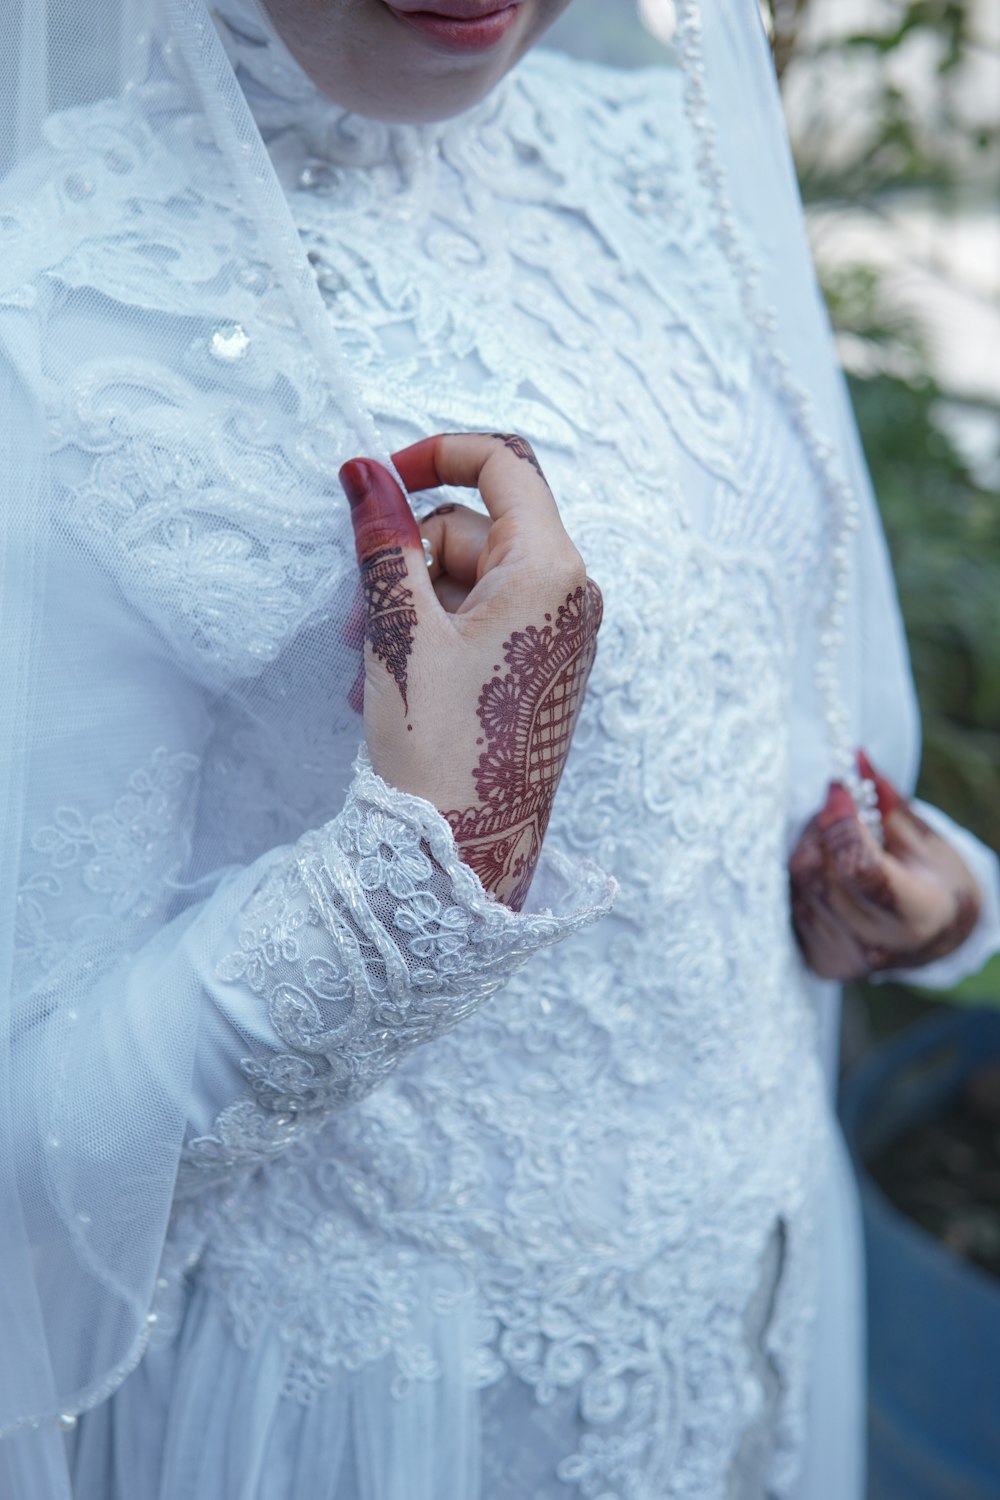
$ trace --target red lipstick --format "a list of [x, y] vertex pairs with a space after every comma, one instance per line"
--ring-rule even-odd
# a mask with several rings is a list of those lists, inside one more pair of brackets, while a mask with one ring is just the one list
[[408, 8], [391, 4], [385, 0], [387, 7], [400, 21], [448, 50], [464, 52], [479, 52], [489, 50], [503, 40], [516, 22], [520, 6], [520, 0], [508, 4], [493, 0], [442, 0], [440, 4], [426, 8]]

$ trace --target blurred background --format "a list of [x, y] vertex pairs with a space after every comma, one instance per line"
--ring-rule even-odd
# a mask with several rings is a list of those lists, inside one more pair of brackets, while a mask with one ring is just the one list
[[[813, 248], [892, 552], [925, 726], [920, 794], [1000, 850], [1000, 0], [760, 0], [782, 92]], [[1000, 956], [946, 995], [893, 984], [850, 987], [845, 995], [841, 1115], [860, 1185], [867, 1258], [869, 1500], [1000, 1500]], [[561, 45], [613, 64], [671, 63], [672, 0], [576, 0], [558, 27]]]
[[[819, 273], [828, 302], [893, 555], [923, 715], [924, 753], [920, 793], [1000, 849], [1000, 3], [988, 0], [773, 0], [767, 16]], [[844, 1051], [850, 1061], [874, 1039], [910, 1020], [920, 1000], [884, 987], [849, 999]], [[1000, 958], [952, 998], [1000, 1004]]]

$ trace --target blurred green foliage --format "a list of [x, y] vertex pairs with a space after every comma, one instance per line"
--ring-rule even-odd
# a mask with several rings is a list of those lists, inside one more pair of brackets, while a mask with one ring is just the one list
[[923, 714], [924, 752], [920, 791], [927, 799], [945, 807], [994, 847], [1000, 846], [1000, 534], [996, 497], [979, 486], [952, 441], [935, 426], [934, 411], [942, 395], [932, 380], [917, 386], [885, 374], [851, 381], [856, 413], [873, 471], [894, 562]]
[[[995, 183], [1000, 126], [997, 110], [982, 103], [987, 85], [982, 71], [994, 42], [986, 33], [991, 0], [878, 0], [864, 7], [864, 26], [816, 26], [817, 19], [836, 16], [840, 0], [771, 0], [776, 65], [782, 78], [804, 64], [820, 67], [838, 83], [852, 72], [868, 80], [861, 128], [848, 155], [833, 151], [822, 107], [811, 126], [800, 130], [795, 145], [801, 185], [806, 201], [869, 200], [882, 193], [916, 189], [933, 190], [944, 203]], [[978, 109], [969, 102], [979, 95]]]
[[[975, 401], [943, 387], [918, 323], [895, 308], [883, 270], [859, 264], [820, 268], [835, 329], [859, 355], [849, 385], [892, 552], [924, 722], [924, 756], [919, 793], [1000, 849], [1000, 499], [983, 463], [973, 463], [956, 435], [974, 421], [980, 433], [993, 431], [995, 470], [1000, 468], [1000, 404], [986, 396]], [[847, 134], [819, 103], [793, 137], [806, 207], [867, 206], [875, 216], [886, 203], [919, 189], [921, 202], [945, 217], [961, 204], [996, 208], [996, 180], [1000, 119], [995, 106], [991, 118], [976, 117], [962, 98], [973, 68], [982, 63], [983, 42], [976, 32], [984, 7], [971, 0], [893, 0], [871, 7], [872, 25], [838, 34], [815, 22], [831, 12], [831, 0], [773, 0], [772, 23], [776, 62], [786, 89], [804, 76], [820, 82], [832, 69], [831, 110], [856, 58], [866, 70], [864, 120], [839, 155], [829, 145]], [[955, 989], [953, 999], [1000, 1002], [1000, 959]]]

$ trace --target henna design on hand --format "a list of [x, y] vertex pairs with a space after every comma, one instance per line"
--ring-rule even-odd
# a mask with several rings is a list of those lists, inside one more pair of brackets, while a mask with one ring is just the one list
[[832, 878], [874, 917], [887, 919], [893, 925], [902, 921], [898, 898], [878, 855], [866, 839], [853, 802], [843, 788], [834, 787], [822, 813], [810, 821], [793, 856], [790, 868], [793, 925], [798, 939], [815, 971], [823, 978], [860, 979], [877, 969], [900, 963], [901, 955], [876, 947], [853, 931], [829, 899]]
[[473, 775], [479, 806], [443, 814], [452, 826], [461, 857], [476, 872], [485, 887], [514, 910], [521, 910], [530, 886], [596, 650], [596, 639], [603, 608], [599, 589], [589, 579], [560, 605], [554, 622], [548, 614], [544, 625], [513, 633], [502, 649], [509, 671], [483, 685], [477, 712], [486, 745]]
[[860, 823], [855, 816], [832, 823], [825, 831], [824, 840], [826, 852], [833, 864], [840, 879], [851, 889], [858, 900], [893, 918], [901, 918], [898, 897], [878, 856], [866, 840]]
[[818, 820], [814, 818], [804, 833], [791, 863], [791, 913], [795, 935], [811, 967], [822, 978], [845, 980], [862, 978], [870, 972], [873, 966], [867, 949], [845, 926], [829, 900], [829, 882], [824, 863]]
[[[980, 917], [979, 889], [963, 882], [969, 873], [954, 851], [918, 815], [913, 808], [890, 787], [892, 800], [880, 789], [880, 806], [885, 795], [888, 815], [903, 822], [896, 825], [897, 840], [908, 830], [925, 848], [926, 863], [937, 871], [929, 874], [952, 899], [951, 915], [931, 937], [921, 942], [911, 928], [908, 940], [908, 919], [883, 857], [864, 834], [853, 801], [842, 787], [833, 786], [824, 809], [806, 827], [790, 864], [793, 924], [798, 938], [813, 968], [824, 978], [858, 978], [877, 970], [917, 968], [953, 952], [971, 933]], [[830, 898], [832, 881], [854, 900], [861, 912], [882, 925], [883, 941], [852, 929], [851, 921], [835, 910]]]
[[541, 479], [547, 484], [543, 471], [536, 455], [530, 443], [520, 435], [500, 433], [492, 433], [492, 437], [502, 442], [507, 449], [517, 458], [529, 463]]
[[376, 658], [385, 665], [397, 684], [403, 700], [404, 710], [408, 711], [407, 686], [408, 660], [413, 648], [413, 636], [417, 621], [412, 592], [403, 581], [407, 576], [407, 567], [401, 547], [380, 550], [361, 565], [361, 580], [367, 613], [366, 636]]

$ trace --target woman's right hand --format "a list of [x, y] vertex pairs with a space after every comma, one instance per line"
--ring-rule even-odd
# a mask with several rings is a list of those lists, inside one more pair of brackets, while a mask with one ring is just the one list
[[369, 458], [352, 460], [340, 472], [351, 506], [365, 612], [364, 721], [373, 767], [389, 784], [432, 802], [450, 822], [460, 854], [496, 897], [518, 911], [527, 895], [593, 661], [602, 611], [601, 596], [562, 524], [555, 501], [528, 443], [508, 435], [471, 434], [435, 436], [393, 456], [397, 469], [411, 492], [445, 484], [479, 488], [490, 518], [461, 507], [443, 507], [423, 523], [437, 559], [429, 572], [420, 533], [401, 488], [385, 468]]

